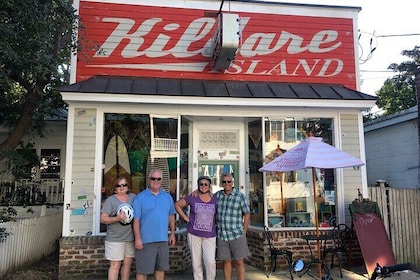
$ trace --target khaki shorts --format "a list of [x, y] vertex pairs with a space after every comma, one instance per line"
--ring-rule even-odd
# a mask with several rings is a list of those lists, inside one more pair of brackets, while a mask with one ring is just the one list
[[122, 261], [125, 257], [129, 257], [134, 258], [135, 256], [135, 252], [134, 241], [126, 242], [111, 242], [105, 241], [105, 256], [107, 260], [114, 261]]
[[242, 235], [238, 238], [233, 240], [227, 241], [222, 240], [218, 238], [217, 239], [217, 259], [220, 260], [232, 260], [230, 259], [237, 260], [247, 258], [250, 254], [247, 243], [247, 239], [246, 239], [245, 235]]

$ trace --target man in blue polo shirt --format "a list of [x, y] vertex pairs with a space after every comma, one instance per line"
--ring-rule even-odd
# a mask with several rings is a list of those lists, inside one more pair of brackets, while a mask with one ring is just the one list
[[[169, 245], [175, 245], [175, 214], [174, 201], [169, 193], [161, 189], [162, 177], [161, 171], [157, 170], [151, 170], [149, 178], [149, 187], [137, 195], [133, 203], [134, 213], [133, 231], [135, 237], [136, 259], [136, 272], [137, 270], [136, 280], [146, 280], [148, 275], [154, 273], [155, 280], [163, 280], [165, 275], [165, 271], [169, 269]], [[170, 229], [170, 235], [168, 240], [168, 224]]]

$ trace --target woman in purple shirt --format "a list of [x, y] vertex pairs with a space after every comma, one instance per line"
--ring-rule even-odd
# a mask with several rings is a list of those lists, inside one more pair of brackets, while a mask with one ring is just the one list
[[[175, 208], [178, 214], [187, 222], [188, 242], [192, 257], [192, 264], [194, 280], [203, 280], [203, 261], [205, 268], [207, 280], [214, 280], [216, 276], [216, 263], [215, 259], [216, 243], [216, 229], [215, 225], [216, 205], [216, 199], [211, 192], [211, 178], [207, 176], [200, 176], [197, 181], [198, 185], [198, 197], [191, 194], [182, 198], [175, 203]], [[191, 207], [189, 217], [182, 209], [187, 206]]]

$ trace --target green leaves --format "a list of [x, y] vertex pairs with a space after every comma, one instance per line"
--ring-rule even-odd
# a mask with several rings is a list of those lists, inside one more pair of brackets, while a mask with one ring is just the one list
[[380, 109], [384, 110], [384, 116], [398, 112], [416, 106], [417, 102], [416, 97], [416, 91], [415, 86], [414, 73], [420, 65], [420, 46], [415, 46], [415, 48], [411, 50], [406, 50], [402, 51], [402, 55], [409, 57], [410, 59], [399, 64], [393, 63], [387, 68], [399, 72], [391, 78], [387, 79], [381, 89], [376, 93], [379, 98], [376, 104]]
[[25, 133], [32, 129], [42, 136], [42, 132], [45, 126], [45, 120], [58, 110], [65, 107], [58, 90], [60, 86], [68, 82], [68, 74], [60, 70], [69, 67], [71, 54], [76, 48], [76, 33], [78, 21], [74, 8], [69, 0], [22, 0], [18, 1], [6, 0], [0, 2], [0, 54], [0, 125], [10, 127], [9, 137], [0, 146], [0, 151], [14, 149], [18, 144]]

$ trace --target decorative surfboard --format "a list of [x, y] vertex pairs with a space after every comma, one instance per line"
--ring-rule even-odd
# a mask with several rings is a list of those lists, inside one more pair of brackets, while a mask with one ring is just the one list
[[108, 143], [105, 153], [105, 157], [104, 180], [104, 186], [105, 196], [107, 197], [113, 194], [113, 186], [115, 179], [119, 176], [125, 176], [131, 185], [131, 178], [130, 174], [131, 172], [129, 160], [129, 155], [125, 144], [122, 138], [118, 135], [114, 135]]

